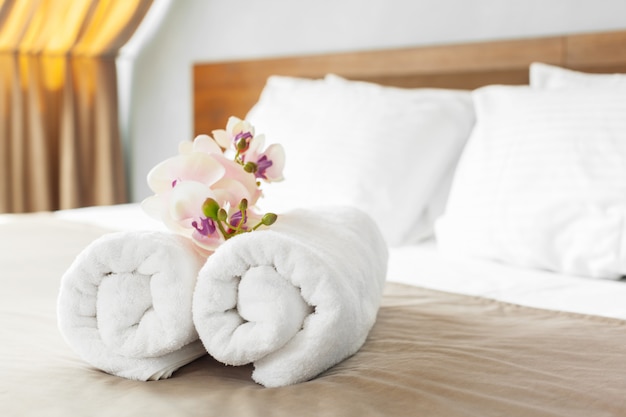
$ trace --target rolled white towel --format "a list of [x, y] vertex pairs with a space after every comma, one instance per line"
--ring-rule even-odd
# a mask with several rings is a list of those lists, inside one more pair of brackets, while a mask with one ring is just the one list
[[57, 308], [58, 325], [66, 341], [86, 362], [108, 373], [135, 380], [153, 380], [169, 378], [175, 370], [205, 354], [192, 320], [192, 298], [198, 272], [207, 258], [195, 250], [190, 240], [167, 232], [133, 231], [108, 234], [94, 241], [79, 254], [62, 278]]
[[317, 210], [296, 210], [279, 216], [279, 220], [269, 229], [239, 235], [229, 240], [217, 249], [200, 271], [193, 301], [193, 319], [201, 339], [209, 353], [219, 361], [231, 365], [254, 363], [253, 380], [267, 387], [283, 386], [309, 380], [356, 352], [363, 344], [376, 319], [385, 279], [388, 256], [387, 247], [376, 225], [370, 217], [358, 209], [340, 207]]

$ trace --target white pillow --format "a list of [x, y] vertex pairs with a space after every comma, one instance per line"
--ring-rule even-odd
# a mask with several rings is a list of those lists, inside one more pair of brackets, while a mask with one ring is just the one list
[[626, 74], [605, 74], [587, 73], [576, 71], [542, 63], [531, 63], [529, 72], [530, 86], [537, 88], [550, 89], [569, 88], [573, 87], [578, 88], [588, 87], [595, 88], [626, 88]]
[[473, 95], [478, 120], [459, 163], [445, 213], [436, 225], [436, 235], [441, 249], [451, 253], [488, 258], [522, 266], [593, 277], [618, 278], [626, 273], [626, 95], [603, 89], [541, 90], [524, 87], [489, 86], [476, 90]]
[[270, 77], [258, 102], [246, 117], [256, 128], [257, 133], [265, 133], [268, 142], [278, 142], [284, 146], [286, 155], [285, 181], [264, 186], [265, 196], [259, 204], [264, 209], [280, 212], [296, 207], [337, 204], [353, 205], [364, 209], [376, 220], [389, 245], [396, 246], [413, 243], [432, 235], [434, 221], [443, 210], [454, 167], [475, 121], [470, 91], [434, 89], [399, 89], [370, 83], [350, 81], [331, 75], [322, 80], [315, 80], [276, 76]]

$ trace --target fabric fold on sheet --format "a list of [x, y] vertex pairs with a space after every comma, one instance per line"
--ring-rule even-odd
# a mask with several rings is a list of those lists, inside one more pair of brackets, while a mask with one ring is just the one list
[[267, 387], [284, 386], [309, 380], [355, 353], [363, 344], [376, 319], [384, 285], [388, 258], [387, 246], [377, 226], [369, 216], [358, 209], [346, 207], [327, 207], [316, 210], [308, 209], [295, 210], [280, 215], [278, 221], [268, 229], [236, 236], [219, 247], [200, 270], [193, 300], [193, 319], [201, 340], [209, 353], [217, 360], [230, 365], [254, 364], [253, 380]]
[[196, 251], [189, 239], [166, 232], [140, 231], [129, 231], [108, 234], [92, 242], [76, 258], [62, 278], [57, 307], [58, 326], [66, 341], [82, 359], [101, 370], [114, 375], [136, 380], [155, 380], [168, 378], [180, 367], [206, 354], [193, 325], [192, 314], [192, 300], [198, 272], [207, 258]]

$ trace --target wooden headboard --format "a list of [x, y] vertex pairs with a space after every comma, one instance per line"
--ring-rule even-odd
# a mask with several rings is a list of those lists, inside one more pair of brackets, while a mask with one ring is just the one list
[[268, 76], [273, 74], [313, 78], [319, 78], [328, 73], [334, 73], [349, 79], [369, 81], [387, 85], [403, 87], [434, 87], [472, 89], [489, 84], [526, 84], [528, 80], [528, 67], [531, 62], [537, 61], [589, 72], [626, 72], [626, 30], [620, 31], [536, 38], [383, 50], [225, 62], [197, 63], [193, 69], [194, 127], [195, 134], [208, 133], [215, 129], [223, 128], [229, 116], [234, 115], [243, 118], [257, 100]]

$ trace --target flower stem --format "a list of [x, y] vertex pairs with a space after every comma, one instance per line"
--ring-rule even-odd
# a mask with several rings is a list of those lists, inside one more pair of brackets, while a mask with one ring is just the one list
[[232, 235], [227, 232], [224, 228], [221, 220], [215, 220], [216, 224], [217, 224], [218, 228], [226, 240], [228, 240]]

